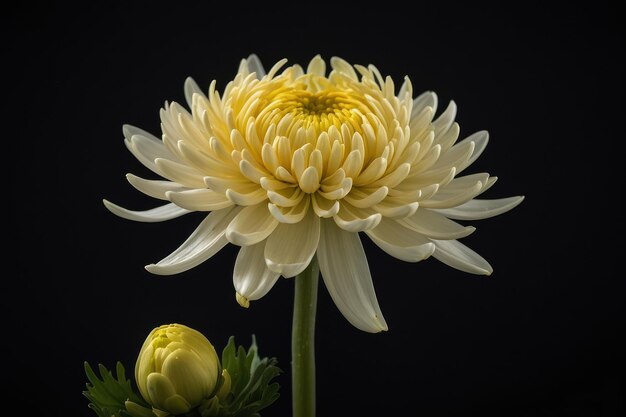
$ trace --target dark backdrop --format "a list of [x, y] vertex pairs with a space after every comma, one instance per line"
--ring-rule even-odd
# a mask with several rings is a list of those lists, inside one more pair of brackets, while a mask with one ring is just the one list
[[230, 246], [199, 267], [175, 277], [150, 276], [142, 266], [159, 260], [182, 242], [201, 219], [200, 213], [157, 225], [134, 223], [113, 216], [102, 207], [102, 197], [134, 209], [150, 208], [158, 203], [134, 190], [123, 177], [127, 172], [149, 175], [122, 145], [121, 124], [130, 123], [159, 134], [158, 110], [165, 100], [183, 101], [183, 81], [190, 74], [205, 88], [214, 77], [221, 89], [234, 74], [240, 59], [255, 51], [269, 67], [282, 56], [304, 65], [317, 52], [328, 58], [336, 54], [354, 63], [373, 63], [397, 80], [409, 74], [416, 91], [435, 89], [443, 106], [450, 99], [457, 101], [462, 135], [488, 128], [492, 141], [471, 172], [487, 171], [501, 179], [486, 197], [526, 194], [526, 202], [507, 215], [480, 222], [476, 233], [464, 240], [493, 263], [496, 272], [488, 279], [454, 271], [433, 259], [417, 264], [401, 263], [368, 244], [367, 251], [380, 303], [391, 329], [375, 336], [360, 332], [344, 320], [321, 286], [317, 340], [319, 415], [538, 416], [616, 416], [624, 410], [624, 331], [623, 206], [616, 200], [623, 195], [624, 33], [618, 11], [598, 2], [584, 6], [547, 7], [544, 2], [494, 8], [477, 5], [459, 7], [447, 2], [416, 3], [415, 12], [387, 2], [369, 8], [361, 3], [343, 7], [328, 2], [277, 5], [203, 2], [171, 2], [166, 6], [83, 2], [79, 8], [57, 5], [7, 10], [3, 18], [5, 104], [3, 158], [8, 171], [6, 243], [18, 249], [6, 257], [2, 280], [3, 380], [16, 390], [2, 401], [40, 410], [39, 415], [92, 415], [80, 393], [84, 387], [83, 360], [112, 366], [119, 359], [131, 369], [142, 340], [155, 325], [179, 321], [203, 331], [220, 350], [231, 333], [246, 345], [255, 332], [263, 354], [277, 356], [285, 372], [281, 377], [283, 398], [265, 416], [290, 416], [289, 352], [293, 281], [282, 279], [268, 295], [245, 311], [235, 303], [231, 275], [236, 249]]

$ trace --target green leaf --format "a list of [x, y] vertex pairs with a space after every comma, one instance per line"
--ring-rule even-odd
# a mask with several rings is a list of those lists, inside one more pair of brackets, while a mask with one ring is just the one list
[[241, 346], [237, 347], [232, 336], [222, 353], [222, 366], [229, 372], [231, 379], [231, 393], [220, 400], [213, 398], [200, 413], [204, 417], [260, 417], [259, 411], [265, 409], [279, 398], [279, 384], [270, 382], [282, 372], [276, 365], [278, 361], [274, 358], [259, 358], [256, 340], [253, 334], [251, 347], [247, 350]]
[[90, 365], [85, 361], [85, 372], [89, 381], [86, 385], [87, 390], [82, 393], [90, 402], [89, 407], [100, 417], [134, 417], [126, 410], [125, 403], [127, 400], [131, 401], [143, 407], [150, 409], [150, 406], [138, 395], [133, 390], [130, 380], [126, 379], [124, 367], [119, 361], [116, 365], [116, 377], [102, 365], [100, 364], [98, 368], [101, 377], [98, 377]]

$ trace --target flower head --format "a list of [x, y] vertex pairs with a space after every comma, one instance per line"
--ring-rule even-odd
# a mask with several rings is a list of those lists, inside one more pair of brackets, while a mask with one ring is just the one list
[[[186, 413], [212, 395], [217, 385], [220, 365], [218, 356], [212, 344], [199, 332], [186, 326], [177, 324], [159, 326], [151, 332], [143, 344], [136, 364], [135, 373], [136, 381], [141, 394], [147, 402], [157, 409], [174, 414]], [[137, 407], [131, 403], [131, 407]]]
[[413, 99], [411, 82], [406, 78], [398, 91], [391, 77], [383, 77], [374, 66], [351, 65], [339, 58], [332, 58], [330, 74], [319, 55], [312, 59], [305, 70], [297, 64], [280, 71], [287, 60], [280, 61], [266, 73], [255, 55], [243, 60], [236, 76], [219, 94], [214, 80], [205, 96], [192, 79], [186, 80], [185, 95], [191, 112], [174, 102], [161, 109], [162, 140], [133, 126], [124, 126], [127, 148], [146, 166], [168, 181], [148, 180], [128, 174], [128, 181], [141, 192], [170, 203], [144, 212], [131, 211], [105, 201], [106, 206], [115, 214], [132, 220], [152, 222], [171, 219], [193, 211], [210, 212], [189, 239], [166, 258], [145, 268], [156, 274], [176, 274], [204, 262], [229, 242], [241, 247], [235, 265], [233, 278], [238, 302], [244, 306], [268, 293], [280, 275], [291, 278], [304, 270], [316, 253], [323, 279], [336, 305], [351, 323], [362, 330], [374, 332], [388, 329], [375, 295], [366, 257], [358, 233], [363, 232], [386, 253], [404, 261], [417, 262], [432, 256], [457, 269], [476, 274], [490, 274], [493, 268], [480, 256], [457, 240], [475, 231], [452, 220], [481, 220], [508, 211], [522, 201], [522, 196], [488, 201], [473, 199], [493, 185], [496, 179], [485, 173], [457, 176], [478, 158], [487, 145], [488, 133], [480, 131], [457, 143], [459, 132], [454, 101], [436, 120], [437, 96], [429, 91]]

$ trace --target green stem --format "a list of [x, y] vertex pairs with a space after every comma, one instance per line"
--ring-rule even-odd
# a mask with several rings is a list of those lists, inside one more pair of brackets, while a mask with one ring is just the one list
[[308, 267], [295, 278], [294, 311], [292, 329], [292, 383], [293, 417], [315, 417], [315, 358], [314, 347], [315, 325], [319, 272], [319, 267], [315, 256]]

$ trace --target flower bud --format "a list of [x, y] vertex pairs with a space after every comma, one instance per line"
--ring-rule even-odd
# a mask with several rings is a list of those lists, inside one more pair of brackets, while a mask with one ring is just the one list
[[136, 365], [135, 372], [136, 381], [140, 391], [145, 400], [155, 408], [173, 414], [180, 414], [188, 412], [193, 408], [197, 406], [214, 392], [218, 379], [220, 365], [216, 351], [210, 342], [199, 332], [186, 326], [177, 324], [159, 326], [151, 332], [142, 346]]
[[226, 368], [222, 370], [223, 383], [216, 395], [220, 400], [224, 400], [230, 393], [232, 384], [230, 375]]
[[152, 410], [144, 407], [134, 402], [128, 400], [124, 402], [127, 413], [134, 417], [156, 417]]

